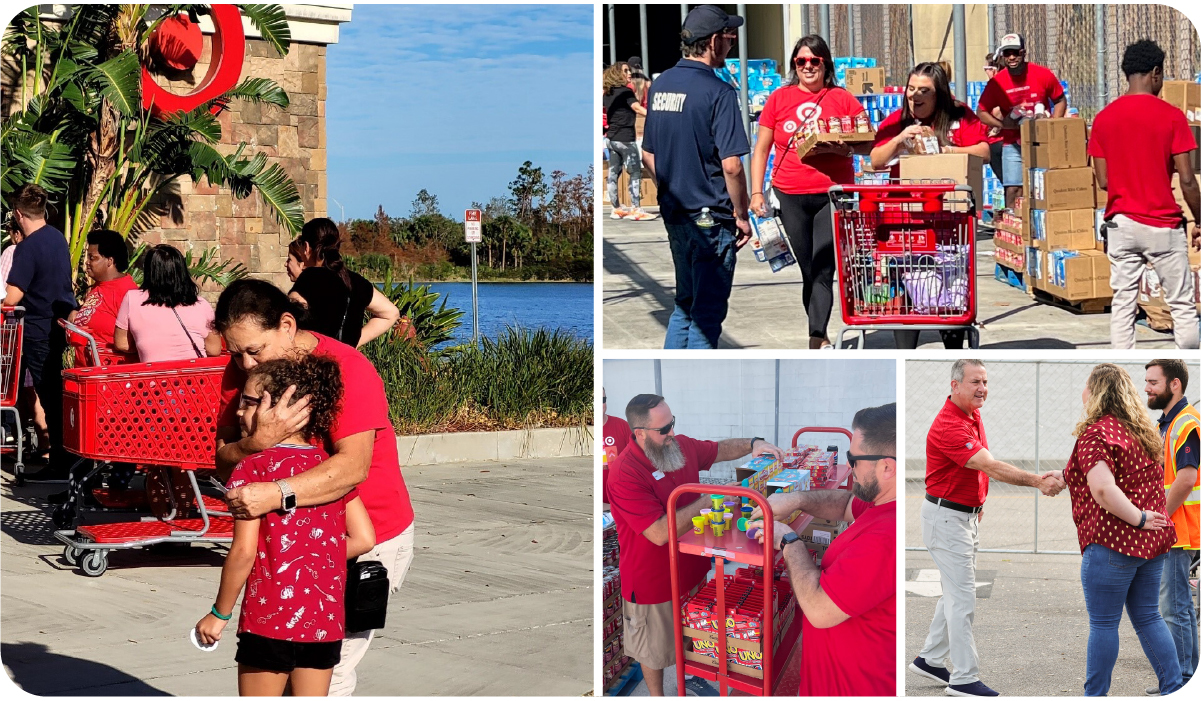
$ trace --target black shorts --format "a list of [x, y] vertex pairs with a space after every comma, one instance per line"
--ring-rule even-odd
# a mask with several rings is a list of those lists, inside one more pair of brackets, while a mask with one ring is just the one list
[[276, 672], [290, 672], [297, 668], [320, 669], [332, 669], [340, 660], [342, 640], [327, 642], [296, 642], [272, 639], [249, 633], [237, 633], [238, 647], [235, 657], [237, 663], [251, 667]]
[[20, 366], [20, 386], [24, 387], [26, 372], [32, 376], [32, 383], [35, 388], [41, 383], [43, 372], [50, 350], [50, 344], [49, 339], [32, 339], [28, 338], [23, 339]]

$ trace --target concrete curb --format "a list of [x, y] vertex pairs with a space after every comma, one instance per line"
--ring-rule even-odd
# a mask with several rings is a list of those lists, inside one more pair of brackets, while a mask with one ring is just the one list
[[424, 465], [486, 460], [493, 461], [526, 458], [550, 458], [593, 455], [593, 426], [554, 428], [491, 432], [471, 432], [428, 434], [397, 437], [397, 445], [401, 466]]

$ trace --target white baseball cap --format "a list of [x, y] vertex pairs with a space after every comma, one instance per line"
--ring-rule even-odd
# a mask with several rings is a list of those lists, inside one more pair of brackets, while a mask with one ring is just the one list
[[1009, 49], [1025, 50], [1025, 45], [1024, 38], [1019, 33], [1011, 33], [1003, 36], [998, 46], [997, 51], [999, 53]]

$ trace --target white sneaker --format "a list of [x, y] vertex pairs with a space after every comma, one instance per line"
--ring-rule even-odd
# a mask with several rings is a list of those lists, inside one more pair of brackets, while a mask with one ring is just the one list
[[625, 208], [619, 207], [614, 207], [611, 212], [610, 219], [615, 220], [620, 220], [625, 218], [629, 214], [631, 210]]

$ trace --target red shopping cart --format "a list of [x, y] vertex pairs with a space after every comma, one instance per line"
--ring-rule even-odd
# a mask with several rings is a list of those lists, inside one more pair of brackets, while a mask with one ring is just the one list
[[[815, 484], [811, 487], [815, 489], [822, 488], [840, 488], [846, 490], [852, 490], [854, 477], [848, 464], [835, 464], [834, 474], [830, 476], [830, 480], [837, 480], [832, 483], [828, 482], [824, 484]], [[793, 449], [797, 449], [799, 436], [808, 433], [826, 433], [842, 435], [846, 437], [848, 444], [847, 450], [849, 454], [849, 446], [853, 435], [851, 431], [844, 428], [834, 427], [802, 427], [795, 432], [792, 438], [791, 445]], [[840, 484], [844, 478], [845, 476], [845, 484]]]
[[[195, 471], [213, 466], [220, 383], [228, 358], [217, 358], [76, 368], [63, 372], [64, 447], [74, 454], [103, 464], [114, 461], [137, 463], [186, 474], [191, 504], [178, 504], [174, 492], [168, 489], [166, 498], [171, 499], [171, 511], [159, 519], [89, 525], [55, 531], [54, 537], [65, 544], [64, 559], [90, 576], [100, 576], [107, 569], [110, 550], [140, 548], [160, 543], [228, 543], [232, 540], [233, 519], [212, 513], [223, 504], [201, 492]], [[197, 517], [179, 518], [185, 506], [196, 510]]]
[[26, 428], [22, 423], [17, 401], [21, 386], [20, 365], [24, 326], [24, 307], [0, 307], [0, 418], [9, 413], [14, 419], [11, 427], [5, 427], [0, 419], [0, 452], [15, 452], [14, 477], [18, 486], [24, 483], [24, 445], [28, 442], [36, 443], [36, 434], [30, 431], [28, 436]]
[[840, 331], [836, 347], [840, 348], [847, 333], [858, 334], [858, 348], [864, 347], [866, 330], [918, 331], [965, 329], [971, 348], [979, 348], [979, 335], [976, 326], [975, 206], [969, 186], [944, 183], [835, 186], [829, 190], [832, 207], [841, 311], [845, 327]]
[[59, 323], [64, 329], [68, 344], [75, 349], [74, 367], [98, 367], [116, 364], [137, 362], [136, 356], [122, 353], [100, 345], [96, 341], [93, 333], [87, 327], [75, 324], [64, 319], [60, 319]]

